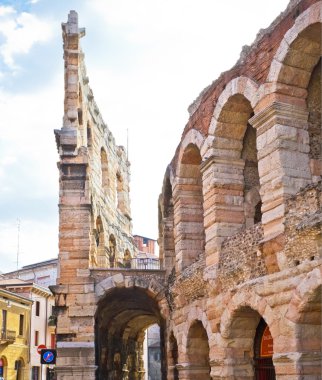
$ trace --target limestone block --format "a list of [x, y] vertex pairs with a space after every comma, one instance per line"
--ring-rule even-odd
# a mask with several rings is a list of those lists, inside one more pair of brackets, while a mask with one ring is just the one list
[[69, 306], [68, 313], [69, 317], [74, 317], [91, 316], [95, 315], [96, 307], [97, 309], [96, 305], [86, 305], [82, 306]]

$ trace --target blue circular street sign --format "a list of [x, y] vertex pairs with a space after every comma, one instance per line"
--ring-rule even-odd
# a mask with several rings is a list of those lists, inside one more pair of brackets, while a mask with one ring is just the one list
[[56, 350], [50, 349], [45, 349], [41, 350], [41, 363], [44, 364], [55, 364], [56, 358]]

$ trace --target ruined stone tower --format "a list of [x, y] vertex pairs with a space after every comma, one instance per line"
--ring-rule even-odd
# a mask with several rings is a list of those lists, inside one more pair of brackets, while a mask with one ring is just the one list
[[116, 145], [113, 135], [103, 120], [90, 87], [84, 63], [84, 56], [80, 47], [80, 40], [86, 30], [78, 28], [78, 14], [72, 10], [63, 26], [65, 91], [63, 127], [55, 132], [59, 156], [59, 270], [56, 290], [58, 320], [57, 333], [57, 343], [60, 365], [58, 369], [58, 375], [67, 366], [72, 365], [72, 379], [77, 377], [77, 371], [90, 379], [95, 371], [94, 324], [95, 303], [94, 296], [94, 280], [91, 275], [91, 268], [120, 268], [127, 265], [136, 254], [136, 249], [131, 234], [131, 223], [129, 189], [129, 164], [124, 147]]

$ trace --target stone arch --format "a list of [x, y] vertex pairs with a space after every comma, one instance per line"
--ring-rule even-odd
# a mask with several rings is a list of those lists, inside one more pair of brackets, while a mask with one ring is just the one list
[[[162, 286], [154, 279], [126, 277], [119, 273], [109, 278], [105, 279], [96, 285], [95, 291], [99, 301], [98, 301], [95, 315], [96, 335], [96, 361], [100, 378], [109, 378], [113, 375], [116, 378], [122, 378], [127, 372], [132, 379], [140, 372], [140, 376], [144, 374], [143, 361], [143, 347], [144, 331], [153, 324], [158, 324], [160, 327], [160, 337], [162, 344], [165, 328], [165, 320], [161, 310], [163, 308], [161, 299], [155, 297], [162, 292]], [[164, 354], [162, 351], [162, 379], [166, 380], [166, 372], [165, 365]]]
[[97, 264], [99, 267], [106, 268], [107, 266], [107, 260], [105, 246], [105, 233], [102, 219], [99, 215], [96, 219], [95, 224], [94, 234], [96, 250]]
[[297, 287], [294, 292], [285, 317], [294, 322], [296, 327], [295, 335], [296, 343], [296, 350], [298, 353], [298, 366], [301, 374], [318, 378], [322, 370], [321, 359], [322, 345], [321, 335], [322, 327], [322, 277], [320, 269], [316, 268], [308, 274], [305, 278]]
[[117, 172], [116, 175], [116, 194], [117, 208], [124, 214], [126, 211], [126, 198], [125, 200], [126, 195], [124, 185], [123, 178], [120, 173], [121, 172]]
[[103, 190], [104, 191], [108, 191], [109, 187], [109, 176], [108, 163], [107, 154], [104, 148], [102, 146], [100, 154], [101, 162], [101, 183]]
[[2, 371], [2, 372], [1, 376], [5, 379], [6, 379], [8, 375], [7, 376], [8, 366], [8, 361], [6, 356], [5, 355], [1, 355], [3, 356], [0, 356], [0, 367]]
[[[203, 327], [206, 331], [208, 337], [212, 336], [212, 330], [206, 314], [202, 308], [198, 304], [190, 307], [187, 315], [186, 313], [185, 320], [186, 320], [184, 328], [183, 333], [180, 340], [178, 340], [178, 344], [181, 349], [181, 354], [180, 361], [183, 361], [187, 359], [186, 355], [188, 354], [186, 350], [188, 343], [187, 339], [190, 329], [193, 324], [197, 320], [201, 322]], [[178, 338], [179, 339], [179, 335]]]
[[177, 340], [172, 330], [171, 332], [168, 341], [168, 380], [179, 380], [179, 374], [177, 366], [178, 364], [178, 354], [179, 356]]
[[317, 182], [321, 179], [322, 171], [322, 139], [321, 106], [322, 99], [321, 98], [321, 57], [317, 64], [313, 69], [312, 74], [309, 81], [307, 90], [308, 92], [307, 100], [308, 118], [308, 123], [309, 145], [310, 149], [309, 153], [310, 165], [311, 173], [313, 182]]
[[15, 359], [14, 367], [16, 371], [16, 380], [24, 380], [24, 379], [27, 374], [27, 368], [26, 368], [24, 359], [21, 357], [19, 357], [16, 361]]
[[209, 353], [209, 346], [208, 335], [206, 330], [201, 320], [195, 319], [191, 324], [188, 331], [187, 339], [186, 354], [189, 365], [186, 369], [188, 373], [186, 374], [188, 375], [187, 379], [196, 380], [194, 379], [203, 380], [211, 380], [210, 374]]
[[201, 157], [199, 147], [192, 143], [187, 144], [189, 145], [184, 144], [180, 156], [180, 160], [178, 164], [176, 182], [173, 193], [174, 197], [174, 214], [178, 218], [175, 227], [175, 241], [176, 263], [176, 270], [180, 271], [199, 259], [204, 252], [205, 241], [204, 224], [203, 193], [202, 180], [202, 176], [200, 168], [201, 162]]
[[194, 145], [201, 151], [203, 145], [205, 141], [205, 137], [198, 131], [194, 129], [191, 129], [184, 137], [180, 144], [180, 148], [177, 167], [176, 170], [176, 174], [178, 174], [178, 170], [182, 161], [182, 156], [183, 156], [186, 149], [190, 144]]
[[320, 59], [321, 45], [321, 14], [322, 2], [319, 1], [308, 8], [296, 19], [294, 25], [288, 30], [280, 44], [272, 61], [266, 82], [280, 83], [301, 88], [306, 89], [310, 79], [311, 73], [313, 69]]
[[259, 95], [258, 91], [259, 87], [256, 82], [247, 77], [241, 76], [242, 77], [235, 78], [228, 82], [225, 88], [219, 97], [216, 103], [211, 122], [209, 127], [208, 134], [216, 136], [217, 135], [216, 130], [221, 126], [218, 126], [218, 120], [221, 114], [223, 109], [227, 103], [230, 98], [236, 95], [243, 95], [249, 102], [253, 110], [257, 104], [259, 99]]
[[93, 138], [92, 133], [93, 135], [91, 123], [88, 121], [87, 120], [86, 131], [86, 140], [88, 149], [91, 149], [93, 144]]
[[[320, 1], [308, 7], [296, 20], [294, 24], [287, 32], [282, 40], [271, 64], [270, 70], [267, 79], [268, 82], [272, 82], [274, 91], [279, 92], [286, 103], [290, 103], [294, 109], [292, 111], [303, 126], [297, 139], [302, 142], [301, 152], [308, 152], [309, 164], [302, 157], [301, 160], [305, 165], [305, 171], [310, 178], [306, 178], [306, 183], [310, 181], [317, 182], [322, 174], [321, 143], [322, 130], [321, 125], [321, 49], [322, 27], [321, 23], [322, 19], [321, 14], [322, 2]], [[286, 91], [296, 98], [285, 97]]]
[[131, 268], [131, 263], [132, 257], [129, 249], [125, 249], [124, 254], [123, 260], [123, 264], [125, 268]]
[[299, 311], [299, 316], [296, 327], [297, 337], [297, 350], [301, 355], [298, 363], [301, 374], [313, 377], [314, 376], [318, 377], [322, 372], [322, 341], [321, 337], [322, 329], [322, 284], [319, 284], [310, 295], [306, 297], [306, 302]]
[[169, 274], [174, 267], [175, 263], [175, 252], [174, 229], [174, 206], [172, 186], [172, 179], [170, 166], [168, 166], [163, 182], [162, 192], [159, 199], [159, 256], [163, 267]]
[[258, 100], [258, 85], [247, 77], [239, 77], [229, 82], [217, 101], [208, 134], [213, 138], [211, 147], [208, 151], [208, 159], [203, 166], [203, 178], [211, 178], [211, 185], [207, 199], [212, 198], [212, 202], [215, 206], [209, 215], [205, 216], [205, 223], [208, 235], [212, 236], [212, 241], [207, 242], [206, 253], [217, 247], [218, 251], [222, 242], [225, 238], [234, 234], [242, 227], [250, 227], [261, 220], [261, 212], [256, 211], [261, 206], [260, 199], [260, 182], [258, 169], [257, 144], [256, 132], [249, 122], [254, 113], [253, 108]]
[[253, 380], [255, 375], [254, 358], [255, 360], [255, 337], [257, 336], [258, 330], [263, 323], [271, 328], [270, 322], [264, 319], [257, 309], [246, 303], [242, 303], [229, 312], [226, 309], [222, 317], [222, 322], [221, 335], [224, 341], [223, 345], [226, 347], [226, 365], [229, 366], [229, 371], [233, 374], [234, 378], [240, 378]]
[[81, 86], [79, 86], [78, 103], [77, 113], [78, 119], [78, 124], [82, 132], [83, 132], [83, 98]]
[[116, 265], [118, 256], [117, 253], [117, 247], [116, 240], [114, 234], [110, 234], [109, 239], [109, 262], [110, 268], [114, 268]]

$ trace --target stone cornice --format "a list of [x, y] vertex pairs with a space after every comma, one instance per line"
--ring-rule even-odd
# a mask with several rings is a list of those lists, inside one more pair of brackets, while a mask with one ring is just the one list
[[253, 127], [257, 129], [257, 136], [265, 132], [269, 129], [276, 124], [288, 125], [299, 128], [305, 128], [308, 118], [308, 112], [306, 109], [302, 109], [297, 106], [292, 105], [285, 103], [277, 102], [273, 102], [269, 106], [252, 117], [249, 122]]
[[234, 166], [238, 166], [242, 169], [243, 169], [245, 164], [244, 161], [245, 160], [228, 157], [222, 157], [213, 155], [207, 158], [201, 163], [200, 168], [201, 172], [204, 173], [211, 165], [216, 164]]

